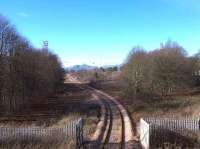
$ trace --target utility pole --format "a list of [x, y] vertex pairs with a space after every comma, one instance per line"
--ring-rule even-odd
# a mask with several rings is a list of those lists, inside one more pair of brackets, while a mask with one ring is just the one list
[[45, 53], [48, 55], [48, 41], [43, 41], [43, 48], [42, 49], [44, 52]]
[[43, 48], [44, 50], [48, 50], [48, 41], [43, 41]]
[[164, 47], [164, 45], [162, 41], [160, 44], [160, 48], [163, 49]]

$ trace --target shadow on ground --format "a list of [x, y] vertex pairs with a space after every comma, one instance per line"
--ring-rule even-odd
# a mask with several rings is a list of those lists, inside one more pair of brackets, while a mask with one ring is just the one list
[[86, 149], [142, 149], [142, 148], [139, 142], [134, 141], [130, 141], [124, 144], [118, 143], [114, 143], [102, 144], [104, 143], [100, 144], [97, 142], [92, 141], [94, 142], [89, 141], [91, 142], [88, 141], [87, 143], [86, 141], [83, 148]]

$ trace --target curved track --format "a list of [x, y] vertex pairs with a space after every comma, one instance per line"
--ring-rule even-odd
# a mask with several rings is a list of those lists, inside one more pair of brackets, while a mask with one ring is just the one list
[[134, 137], [131, 120], [125, 108], [119, 102], [109, 95], [99, 90], [95, 89], [91, 87], [87, 87], [93, 92], [93, 97], [98, 101], [100, 106], [101, 106], [101, 119], [99, 123], [98, 124], [97, 129], [94, 135], [91, 140], [91, 142], [88, 146], [87, 148], [105, 148], [122, 149], [126, 148], [127, 149], [131, 149], [133, 148], [132, 141], [137, 141]]
[[[91, 139], [90, 143], [86, 145], [86, 148], [91, 149], [104, 149], [108, 148], [115, 149], [140, 149], [140, 145], [139, 145], [137, 137], [134, 134], [131, 119], [127, 111], [123, 105], [119, 103], [116, 99], [102, 91], [96, 89], [90, 86], [88, 86], [84, 87], [88, 89], [92, 92], [93, 98], [97, 101], [101, 108], [101, 117], [99, 123], [97, 124], [97, 128], [94, 134]], [[81, 82], [76, 79], [71, 75], [70, 74], [66, 77], [68, 77], [70, 82], [75, 80], [76, 83], [80, 83], [81, 85]]]

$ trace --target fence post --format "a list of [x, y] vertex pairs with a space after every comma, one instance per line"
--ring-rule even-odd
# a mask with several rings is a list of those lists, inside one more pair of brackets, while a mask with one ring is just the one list
[[81, 117], [80, 122], [80, 139], [82, 145], [83, 143], [83, 119]]
[[140, 120], [140, 131], [139, 129], [140, 133], [140, 141], [144, 149], [149, 149], [149, 144], [150, 140], [149, 142], [150, 138], [149, 139], [150, 135], [150, 124], [148, 124], [145, 120], [141, 119]]
[[76, 149], [79, 149], [79, 141], [78, 130], [78, 126], [76, 124]]
[[76, 149], [80, 149], [83, 143], [83, 123], [82, 119], [79, 119], [75, 126], [76, 128]]

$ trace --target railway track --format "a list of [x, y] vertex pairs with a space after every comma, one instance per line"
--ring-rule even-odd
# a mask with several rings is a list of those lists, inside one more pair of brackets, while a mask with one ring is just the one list
[[120, 149], [124, 147], [124, 137], [123, 132], [124, 134], [123, 127], [122, 123], [123, 125], [121, 114], [117, 107], [111, 102], [106, 100], [107, 99], [102, 99], [105, 105], [106, 105], [108, 118], [107, 121], [108, 121], [107, 126], [107, 130], [105, 134], [105, 140], [104, 140], [102, 148], [118, 148]]
[[[101, 117], [99, 123], [97, 124], [97, 128], [94, 134], [91, 139], [90, 143], [85, 146], [85, 148], [90, 149], [141, 149], [139, 142], [133, 131], [133, 129], [131, 119], [127, 111], [124, 106], [111, 96], [102, 91], [96, 89], [90, 86], [86, 86], [85, 88], [91, 91], [93, 95], [93, 96], [99, 104], [101, 108]], [[76, 80], [75, 82], [81, 84], [80, 80], [74, 79]], [[73, 76], [69, 74], [67, 78], [73, 78]]]
[[105, 93], [99, 90], [95, 89], [91, 87], [87, 87], [93, 92], [93, 97], [98, 101], [100, 106], [101, 106], [101, 119], [97, 126], [97, 129], [93, 136], [91, 140], [91, 143], [86, 148], [93, 149], [130, 149], [134, 148], [132, 143], [131, 142], [135, 141], [132, 125], [131, 120], [125, 108], [116, 100], [112, 97]]

